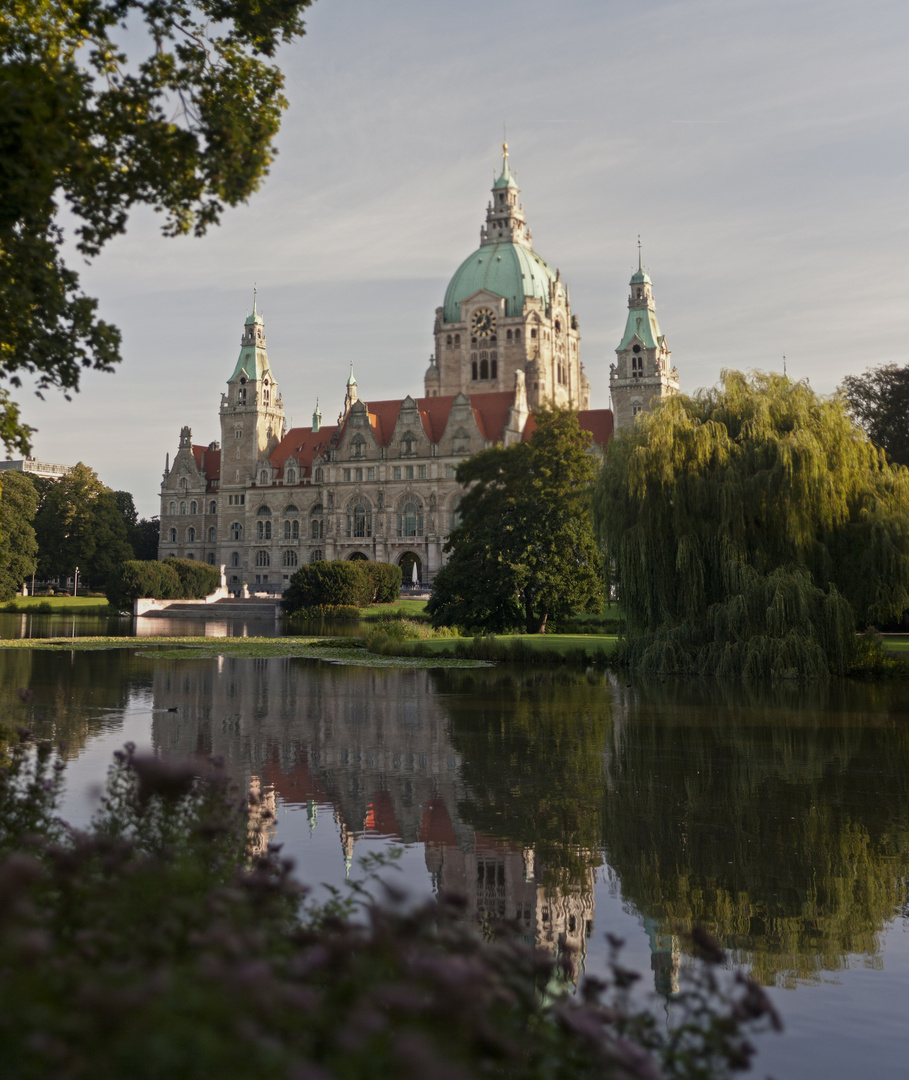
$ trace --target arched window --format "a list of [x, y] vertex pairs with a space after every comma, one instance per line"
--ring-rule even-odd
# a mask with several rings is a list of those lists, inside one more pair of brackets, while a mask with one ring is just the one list
[[176, 528], [170, 528], [170, 543], [176, 543], [177, 539], [177, 532]]
[[511, 342], [512, 338], [512, 330], [508, 328], [506, 335], [506, 340]]
[[172, 516], [176, 514], [177, 505], [175, 501], [171, 501], [169, 505], [169, 512]]
[[423, 535], [423, 512], [422, 503], [414, 496], [407, 496], [399, 505], [398, 512], [397, 533], [398, 537], [414, 537]]
[[489, 376], [488, 363], [488, 359], [482, 359], [480, 363], [480, 380], [488, 380]]
[[213, 526], [209, 528], [208, 536], [209, 542], [213, 543], [216, 542], [216, 528]]
[[312, 549], [310, 556], [310, 563], [315, 563], [319, 562], [323, 560], [323, 551], [320, 549]]
[[514, 332], [514, 338], [515, 342], [520, 341], [521, 337], [521, 332], [518, 328]]
[[297, 566], [298, 559], [296, 551], [292, 550], [287, 550], [283, 552], [282, 563], [285, 568], [293, 567]]
[[268, 469], [262, 469], [260, 473], [260, 484], [264, 486], [268, 485], [270, 480], [269, 473]]
[[266, 519], [260, 518], [257, 522], [257, 540], [270, 540], [272, 537], [272, 523], [270, 519]]
[[451, 347], [453, 343], [452, 335], [450, 334], [448, 335], [447, 336], [446, 343], [448, 347]]
[[194, 560], [195, 558], [195, 554], [191, 552], [186, 554], [185, 558], [189, 560]]
[[217, 513], [217, 505], [216, 501], [212, 500], [209, 505], [209, 514], [214, 515]]
[[323, 468], [320, 466], [315, 468], [314, 473], [314, 483], [323, 483]]
[[532, 328], [531, 331], [531, 338], [535, 340], [537, 336], [537, 332], [536, 328]]
[[180, 506], [180, 514], [185, 516], [186, 512], [186, 503], [185, 501], [181, 501]]
[[256, 552], [255, 563], [256, 567], [270, 567], [270, 556], [269, 551], [261, 550]]
[[455, 346], [460, 346], [460, 335], [456, 334], [454, 338], [454, 342]]
[[286, 477], [286, 483], [290, 484], [294, 484], [296, 481], [296, 470], [292, 467], [287, 470]]
[[184, 491], [187, 489], [187, 478], [184, 476], [180, 478], [179, 485], [180, 489]]
[[323, 538], [324, 534], [324, 529], [323, 508], [321, 504], [317, 504], [312, 508], [311, 515], [311, 530], [310, 534], [312, 539], [319, 540]]
[[231, 567], [240, 567], [240, 556], [239, 552], [234, 551], [231, 556]]
[[230, 533], [231, 539], [237, 541], [242, 539], [243, 528], [242, 524], [238, 522], [233, 522], [230, 527]]
[[194, 499], [190, 504], [190, 511], [189, 511], [191, 515], [195, 515], [197, 512], [197, 503]]
[[478, 365], [476, 357], [476, 354], [473, 354], [471, 364], [471, 368], [472, 380], [475, 381], [478, 379]]
[[187, 542], [191, 543], [195, 542], [196, 536], [196, 529], [190, 526], [187, 530]]
[[372, 536], [372, 526], [371, 509], [364, 499], [359, 499], [349, 505], [347, 513], [347, 536], [360, 538]]

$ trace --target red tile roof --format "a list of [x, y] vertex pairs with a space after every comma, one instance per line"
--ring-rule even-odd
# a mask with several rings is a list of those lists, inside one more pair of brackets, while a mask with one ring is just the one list
[[[607, 409], [599, 410], [583, 410], [578, 413], [579, 428], [590, 432], [594, 444], [604, 448], [612, 438], [614, 433], [614, 419], [612, 411]], [[538, 428], [535, 419], [532, 414], [526, 422], [521, 441], [527, 441]]]
[[270, 456], [271, 465], [277, 469], [279, 478], [283, 477], [285, 462], [290, 457], [294, 457], [306, 476], [311, 477], [313, 460], [321, 452], [327, 457], [331, 439], [338, 428], [334, 425], [321, 427], [315, 435], [310, 428], [294, 428], [289, 430]]
[[207, 486], [211, 486], [212, 482], [220, 479], [221, 450], [210, 450], [207, 446], [193, 445], [192, 451], [197, 467], [206, 478]]

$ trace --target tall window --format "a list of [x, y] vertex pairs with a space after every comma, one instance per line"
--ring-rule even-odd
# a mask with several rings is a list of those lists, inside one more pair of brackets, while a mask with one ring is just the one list
[[323, 483], [323, 469], [320, 465], [314, 469], [314, 483]]
[[209, 542], [216, 543], [216, 528], [213, 526], [209, 528], [208, 536]]
[[264, 486], [268, 485], [270, 478], [268, 470], [264, 469], [260, 471], [260, 484]]
[[270, 567], [270, 555], [268, 551], [261, 550], [256, 553], [255, 562], [256, 567]]
[[191, 515], [195, 515], [197, 512], [197, 503], [194, 499], [190, 504], [190, 511], [189, 511]]
[[324, 537], [324, 529], [323, 508], [321, 504], [317, 504], [312, 508], [311, 515], [311, 538], [318, 541]]
[[230, 533], [231, 539], [237, 541], [242, 539], [243, 525], [238, 522], [233, 522], [230, 527]]
[[171, 501], [169, 505], [169, 513], [172, 515], [176, 514], [177, 505], [175, 501]]
[[409, 431], [403, 436], [402, 445], [402, 455], [409, 456], [414, 453], [414, 437]]
[[292, 550], [283, 551], [282, 563], [285, 568], [297, 566], [298, 559], [296, 551]]
[[259, 519], [257, 522], [257, 540], [268, 540], [272, 539], [272, 522], [268, 519]]
[[239, 552], [233, 552], [231, 556], [231, 567], [240, 567], [240, 556]]
[[180, 514], [185, 516], [186, 512], [186, 503], [185, 501], [181, 501], [180, 506]]
[[310, 562], [315, 563], [323, 560], [323, 551], [320, 549], [312, 549], [310, 556]]
[[363, 499], [354, 501], [349, 507], [347, 513], [347, 536], [356, 538], [371, 537], [372, 533], [372, 526], [371, 509]]
[[286, 483], [290, 484], [294, 484], [296, 481], [296, 472], [294, 468], [288, 468], [286, 475]]
[[176, 528], [170, 528], [170, 543], [176, 543], [177, 539], [177, 532]]
[[214, 515], [217, 513], [217, 504], [214, 500], [209, 503], [209, 514]]
[[354, 458], [362, 458], [365, 454], [365, 440], [362, 435], [357, 434], [352, 440], [351, 449], [351, 456]]
[[423, 535], [423, 508], [419, 500], [414, 497], [408, 497], [399, 505], [397, 525], [397, 534], [401, 537], [414, 537]]

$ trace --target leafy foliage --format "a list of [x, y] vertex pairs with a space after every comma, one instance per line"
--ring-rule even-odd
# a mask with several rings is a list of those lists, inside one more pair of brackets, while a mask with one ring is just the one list
[[[134, 0], [82, 0], [78, 4], [13, 0], [0, 11], [0, 322], [5, 327], [0, 349], [0, 369], [13, 387], [21, 385], [20, 371], [34, 376], [39, 389], [78, 390], [81, 368], [109, 371], [119, 362], [120, 331], [97, 317], [97, 301], [81, 293], [78, 275], [65, 264], [63, 231], [58, 219], [61, 202], [76, 220], [75, 239], [80, 255], [95, 257], [109, 240], [125, 231], [131, 209], [146, 204], [165, 215], [165, 234], [202, 233], [218, 221], [223, 208], [243, 202], [260, 184], [275, 152], [273, 142], [285, 102], [281, 71], [261, 58], [272, 58], [279, 44], [303, 34], [302, 11], [312, 0], [159, 0], [151, 5]], [[27, 454], [32, 430], [23, 424], [6, 389], [0, 390], [0, 437], [7, 447]], [[128, 57], [119, 43], [127, 30], [134, 51]]]
[[22, 584], [36, 571], [38, 548], [33, 522], [38, 504], [37, 491], [27, 475], [11, 470], [6, 470], [0, 476], [0, 600], [7, 600], [20, 590]]
[[[341, 903], [301, 912], [301, 890], [274, 849], [249, 857], [247, 807], [217, 766], [169, 764], [127, 748], [116, 756], [102, 810], [87, 833], [72, 833], [53, 813], [60, 780], [49, 746], [18, 743], [0, 777], [0, 1068], [4, 1075], [130, 1078], [177, 1076], [185, 1078], [335, 1077], [358, 1080], [380, 1076], [469, 1078], [494, 1075], [531, 1080], [557, 1075], [567, 1080], [726, 1077], [747, 1067], [753, 1053], [748, 1034], [779, 1022], [761, 989], [742, 976], [726, 987], [715, 968], [723, 954], [703, 935], [707, 961], [678, 1000], [679, 1022], [666, 1029], [647, 1008], [634, 1008], [628, 991], [636, 976], [620, 965], [614, 950], [605, 980], [586, 979], [581, 999], [561, 998], [546, 1007], [540, 989], [554, 983], [558, 965], [511, 934], [487, 943], [458, 918], [461, 906], [452, 898], [399, 914], [366, 900], [358, 913]], [[270, 811], [254, 804], [254, 820], [267, 821]]]
[[446, 544], [449, 560], [436, 577], [427, 610], [435, 624], [457, 624], [494, 633], [523, 626], [528, 633], [545, 632], [548, 616], [559, 617], [582, 611], [601, 612], [604, 600], [602, 563], [592, 527], [591, 488], [596, 470], [589, 433], [580, 430], [576, 415], [562, 410], [536, 414], [537, 429], [529, 440], [507, 448], [496, 446], [461, 462], [456, 477], [467, 489], [459, 505], [461, 520]]
[[595, 493], [597, 524], [620, 583], [628, 630], [619, 658], [651, 671], [784, 677], [847, 673], [856, 654], [855, 628], [897, 615], [909, 606], [909, 471], [888, 466], [884, 457], [852, 423], [840, 398], [821, 399], [804, 383], [793, 384], [783, 376], [726, 371], [718, 388], [694, 398], [672, 397], [611, 444]]
[[290, 614], [306, 609], [351, 606], [359, 608], [374, 603], [385, 603], [397, 599], [401, 583], [401, 569], [392, 564], [362, 560], [322, 561], [300, 567], [293, 575], [283, 597], [284, 608]]
[[892, 462], [909, 467], [909, 365], [888, 364], [872, 368], [859, 376], [846, 376], [840, 388], [851, 415], [862, 427], [873, 442], [884, 449]]
[[211, 565], [195, 560], [170, 558], [165, 561], [164, 565], [173, 569], [176, 573], [180, 583], [180, 597], [187, 599], [201, 599], [213, 593], [218, 586], [220, 577], [218, 569]]
[[46, 487], [34, 522], [39, 546], [39, 571], [43, 578], [72, 575], [77, 566], [84, 581], [103, 588], [116, 567], [122, 562], [131, 558], [133, 553], [127, 539], [126, 525], [117, 504], [115, 493], [102, 484], [94, 470], [79, 462], [70, 473]]

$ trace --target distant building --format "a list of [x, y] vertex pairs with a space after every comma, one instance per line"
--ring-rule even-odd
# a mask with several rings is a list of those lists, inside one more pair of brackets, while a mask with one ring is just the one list
[[563, 277], [535, 252], [505, 146], [501, 174], [495, 179], [478, 248], [458, 267], [434, 316], [435, 353], [424, 376], [424, 396], [384, 401], [362, 400], [351, 362], [343, 406], [335, 424], [324, 424], [317, 404], [311, 427], [287, 429], [282, 397], [267, 356], [264, 321], [255, 304], [244, 325], [239, 355], [220, 404], [220, 441], [194, 445], [190, 428], [184, 425], [172, 466], [168, 455], [161, 490], [159, 557], [178, 556], [226, 566], [227, 584], [236, 591], [244, 581], [258, 590], [282, 592], [298, 565], [323, 559], [367, 559], [400, 564], [405, 581], [431, 582], [444, 560], [443, 547], [457, 520], [461, 489], [454, 476], [461, 459], [494, 444], [512, 445], [531, 436], [533, 411], [548, 404], [577, 410], [580, 423], [602, 449], [612, 437], [614, 425], [628, 425], [658, 397], [678, 391], [678, 379], [656, 317], [650, 279], [640, 266], [632, 278], [627, 325], [611, 374], [612, 409], [590, 409], [590, 387], [580, 360], [580, 332]]
[[0, 461], [0, 471], [16, 471], [43, 478], [58, 479], [69, 474], [74, 467], [42, 461], [32, 457], [23, 459], [10, 461]]

